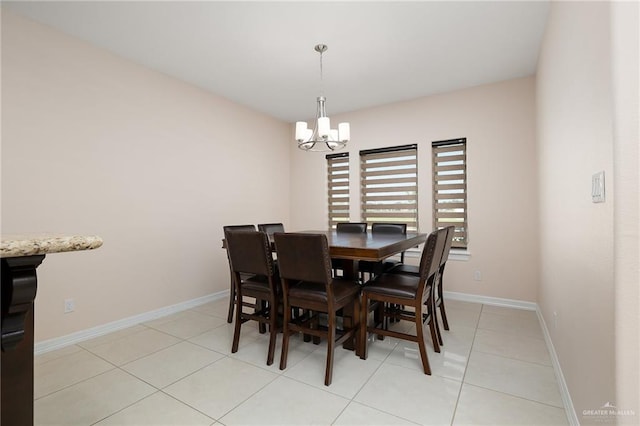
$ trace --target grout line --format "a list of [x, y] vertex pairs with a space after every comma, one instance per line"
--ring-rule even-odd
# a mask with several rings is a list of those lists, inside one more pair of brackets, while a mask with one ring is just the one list
[[565, 411], [563, 407], [559, 407], [548, 403], [530, 399], [525, 397], [513, 394], [482, 386], [470, 383], [466, 383], [467, 386], [473, 387], [486, 390], [492, 392], [522, 400], [537, 404], [543, 405], [549, 407], [564, 411]]
[[451, 419], [451, 424], [453, 424], [456, 416], [461, 395], [463, 387], [465, 384], [465, 380], [468, 370], [469, 364], [473, 351], [473, 347], [475, 343], [475, 340], [478, 329], [479, 321], [480, 323], [480, 318], [484, 309], [484, 304], [481, 304], [480, 312], [478, 316], [478, 320], [476, 324], [474, 335], [471, 344], [471, 346], [465, 367], [463, 375], [460, 382], [460, 386], [457, 398], [454, 406], [453, 415]]

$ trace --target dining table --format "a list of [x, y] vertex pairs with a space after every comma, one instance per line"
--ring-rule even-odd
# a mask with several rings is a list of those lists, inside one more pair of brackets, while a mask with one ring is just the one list
[[[409, 232], [405, 234], [392, 234], [356, 233], [337, 232], [336, 230], [306, 230], [295, 232], [314, 234], [322, 234], [326, 236], [329, 248], [330, 257], [336, 259], [352, 260], [342, 263], [343, 277], [357, 279], [358, 273], [358, 261], [378, 262], [424, 243], [429, 235], [424, 233]], [[354, 350], [354, 342], [348, 341], [343, 344], [344, 349]], [[345, 321], [349, 321], [357, 313], [344, 312]], [[276, 249], [273, 236], [269, 236], [272, 250], [276, 253]], [[226, 250], [226, 243], [223, 238], [222, 245]]]
[[308, 230], [301, 233], [321, 234], [326, 235], [331, 258], [350, 260], [354, 262], [344, 262], [345, 266], [344, 273], [346, 277], [357, 278], [357, 261], [363, 261], [378, 262], [424, 243], [426, 241], [428, 234], [411, 232], [404, 234], [395, 234], [357, 233], [339, 233], [334, 230]]

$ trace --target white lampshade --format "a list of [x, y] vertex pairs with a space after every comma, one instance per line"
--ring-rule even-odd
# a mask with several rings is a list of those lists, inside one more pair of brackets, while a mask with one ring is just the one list
[[304, 133], [304, 140], [306, 141], [311, 140], [313, 132], [313, 130], [308, 128], [307, 128]]
[[350, 139], [350, 124], [345, 122], [346, 123], [339, 123], [338, 128], [339, 138], [335, 140], [344, 141], [349, 141]]
[[306, 134], [308, 129], [307, 127], [307, 123], [299, 121], [300, 122], [296, 122], [295, 135], [295, 139], [298, 141], [308, 140], [305, 137]]
[[330, 119], [327, 117], [319, 117], [317, 121], [318, 121], [318, 135], [323, 138], [329, 137], [330, 133]]

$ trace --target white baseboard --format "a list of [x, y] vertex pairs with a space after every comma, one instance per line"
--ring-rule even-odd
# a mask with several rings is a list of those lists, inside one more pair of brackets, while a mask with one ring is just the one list
[[229, 296], [229, 290], [214, 293], [201, 297], [165, 307], [98, 326], [83, 330], [67, 335], [36, 343], [34, 346], [34, 354], [37, 355], [68, 346], [126, 328], [142, 323], [185, 310]]
[[482, 304], [520, 309], [533, 311], [537, 311], [537, 305], [535, 302], [531, 302], [493, 297], [477, 295], [462, 293], [445, 291], [444, 294], [445, 299], [448, 299]]
[[445, 291], [444, 294], [445, 299], [456, 300], [489, 305], [507, 307], [526, 310], [535, 311], [544, 336], [545, 342], [550, 354], [552, 364], [569, 424], [573, 426], [579, 426], [580, 424], [571, 399], [566, 382], [563, 375], [558, 358], [547, 327], [539, 307], [537, 303], [517, 300], [492, 297]]
[[546, 344], [549, 351], [556, 378], [567, 417], [568, 421], [571, 426], [579, 426], [580, 423], [569, 393], [568, 387], [564, 378], [556, 352], [543, 316], [541, 311], [538, 306], [537, 313], [538, 319], [541, 326]]

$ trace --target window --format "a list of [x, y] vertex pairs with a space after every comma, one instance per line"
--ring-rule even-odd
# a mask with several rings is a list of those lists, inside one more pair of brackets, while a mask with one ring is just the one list
[[350, 220], [349, 211], [349, 153], [341, 153], [339, 154], [330, 154], [326, 156], [327, 162], [328, 201], [328, 217], [329, 229], [334, 229], [337, 222], [347, 222]]
[[466, 138], [432, 142], [433, 202], [433, 226], [435, 230], [446, 226], [455, 225], [455, 232], [452, 247], [466, 249], [468, 238], [467, 215], [467, 188], [466, 165]]
[[418, 197], [417, 174], [417, 145], [407, 145], [395, 147], [360, 151], [361, 207], [362, 220], [368, 223], [377, 222], [385, 222], [406, 223], [408, 231], [416, 232], [418, 228]]

